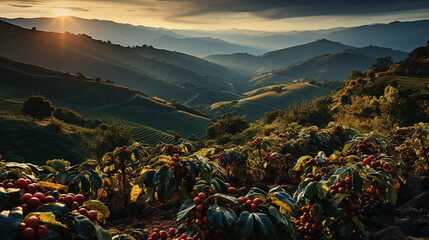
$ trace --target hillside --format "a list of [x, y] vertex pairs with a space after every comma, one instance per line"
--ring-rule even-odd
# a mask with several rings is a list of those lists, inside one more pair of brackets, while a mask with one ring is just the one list
[[113, 118], [120, 122], [124, 122], [134, 127], [137, 140], [151, 144], [155, 144], [159, 141], [172, 142], [173, 136], [166, 131], [176, 132], [185, 138], [199, 138], [211, 121], [206, 118], [180, 111], [173, 107], [151, 100], [139, 91], [115, 85], [97, 82], [66, 73], [40, 67], [0, 57], [0, 98], [22, 102], [30, 95], [43, 95], [53, 102], [54, 106], [71, 108], [85, 117], [94, 119], [98, 118], [108, 122]]
[[[428, 109], [429, 105], [429, 45], [417, 48], [410, 53], [409, 57], [397, 63], [386, 61], [380, 59], [366, 71], [353, 74], [338, 88], [330, 94], [322, 98], [318, 98], [311, 102], [290, 108], [284, 111], [267, 113], [282, 123], [295, 122], [304, 125], [311, 125], [324, 126], [333, 121], [340, 122], [353, 127], [362, 131], [375, 131], [386, 132], [390, 128], [398, 126], [407, 126], [426, 121], [429, 117]], [[317, 119], [311, 116], [318, 116]]]
[[345, 50], [342, 52], [353, 54], [362, 54], [375, 59], [377, 58], [389, 56], [393, 58], [391, 59], [396, 62], [404, 59], [408, 57], [408, 54], [405, 52], [388, 48], [380, 47], [371, 45], [366, 47], [358, 48], [354, 48]]
[[370, 57], [360, 54], [338, 53], [336, 54], [325, 55], [301, 62], [263, 74], [257, 75], [250, 80], [250, 89], [276, 84], [292, 82], [294, 80], [304, 78], [309, 78], [317, 80], [315, 81], [343, 80], [347, 78], [352, 70], [364, 70], [369, 68], [376, 60]]
[[238, 115], [243, 115], [246, 119], [251, 121], [259, 119], [264, 116], [264, 112], [269, 112], [278, 109], [284, 109], [296, 102], [298, 103], [304, 100], [310, 100], [317, 97], [328, 95], [337, 85], [335, 84], [324, 86], [313, 85], [308, 83], [293, 83], [287, 84], [274, 85], [266, 87], [262, 87], [246, 93], [244, 93], [244, 98], [238, 100], [232, 101], [219, 102], [211, 105], [209, 110], [219, 116], [226, 112], [233, 112]]
[[245, 53], [237, 53], [233, 54], [227, 54], [211, 55], [204, 58], [205, 59], [214, 63], [221, 65], [230, 69], [237, 72], [247, 76], [250, 76], [254, 74], [255, 70], [252, 66], [255, 65], [258, 60], [257, 56]]
[[[68, 33], [56, 33], [25, 29], [0, 21], [0, 55], [27, 62], [69, 72], [81, 72], [88, 76], [114, 80], [118, 84], [143, 91], [149, 95], [169, 99], [185, 100], [193, 95], [193, 89], [189, 89], [180, 85], [181, 81], [190, 82], [198, 86], [211, 87], [223, 90], [231, 89], [228, 82], [238, 81], [240, 76], [220, 66], [188, 55], [161, 50], [146, 46], [135, 48], [128, 48], [96, 40], [86, 35], [76, 35]], [[180, 64], [175, 65], [178, 61]]]
[[260, 54], [267, 50], [258, 48], [242, 45], [230, 43], [226, 41], [222, 40], [218, 38], [202, 37], [198, 38], [177, 38], [165, 35], [149, 42], [149, 44], [157, 48], [164, 49], [181, 52], [196, 56], [203, 57], [208, 55], [219, 54], [228, 54], [235, 53], [248, 52], [252, 54]]

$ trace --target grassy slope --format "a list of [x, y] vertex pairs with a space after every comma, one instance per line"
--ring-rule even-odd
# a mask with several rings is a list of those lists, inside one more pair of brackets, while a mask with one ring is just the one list
[[375, 61], [374, 59], [361, 54], [338, 53], [338, 54], [327, 55], [318, 57], [302, 62], [294, 64], [284, 68], [278, 69], [269, 73], [258, 75], [250, 79], [251, 89], [269, 85], [291, 82], [293, 80], [306, 77], [313, 78], [319, 81], [338, 80], [345, 80], [349, 75], [351, 70], [364, 70], [369, 68]]
[[[0, 21], [0, 54], [9, 57], [23, 61], [71, 72], [80, 72], [93, 77], [99, 76], [104, 79], [111, 79], [119, 84], [144, 91], [151, 96], [155, 95], [167, 99], [173, 99], [184, 100], [192, 96], [192, 91], [172, 82], [189, 81], [197, 85], [228, 89], [227, 81], [237, 81], [241, 77], [224, 68], [191, 56], [149, 48], [139, 48], [133, 49], [110, 44], [92, 39], [88, 36], [65, 33], [52, 33], [25, 29]], [[178, 61], [182, 64], [175, 65]], [[223, 75], [229, 80], [224, 80]]]
[[[244, 94], [249, 96], [248, 97], [238, 100], [238, 102], [230, 108], [231, 111], [235, 111], [238, 115], [243, 115], [250, 120], [255, 120], [263, 117], [264, 113], [268, 111], [272, 111], [278, 109], [283, 109], [295, 102], [299, 102], [322, 96], [327, 95], [334, 89], [330, 88], [324, 88], [313, 85], [310, 85], [306, 83], [298, 83], [294, 84], [286, 84], [276, 85], [282, 87], [282, 91], [278, 93], [274, 91], [270, 91], [267, 89], [258, 89]], [[233, 103], [230, 101], [225, 102], [221, 102], [211, 105], [211, 110], [214, 111], [224, 105]], [[273, 85], [268, 88], [274, 87]]]
[[57, 158], [63, 158], [75, 163], [81, 162], [85, 156], [81, 150], [82, 142], [79, 133], [86, 129], [73, 125], [63, 123], [64, 131], [60, 132], [53, 131], [45, 127], [48, 121], [36, 121], [26, 117], [15, 115], [20, 107], [21, 102], [6, 100], [0, 100], [0, 152], [5, 159], [13, 159], [20, 162], [30, 162], [38, 164], [43, 163], [47, 160]]
[[65, 76], [64, 73], [10, 60], [5, 58], [0, 58], [0, 98], [23, 101], [30, 95], [36, 94], [43, 95], [52, 101], [55, 106], [61, 106], [68, 107], [82, 114], [83, 116], [91, 118], [98, 118], [109, 121], [112, 117], [119, 121], [123, 121], [136, 127], [139, 132], [151, 132], [159, 137], [156, 138], [143, 134], [137, 134], [137, 140], [149, 143], [154, 144], [161, 140], [168, 142], [172, 142], [173, 136], [164, 132], [169, 130], [177, 132], [186, 138], [190, 136], [200, 137], [204, 132], [206, 127], [210, 124], [210, 120], [202, 117], [179, 111], [172, 107], [151, 100], [138, 91], [110, 84], [98, 83], [91, 81], [79, 79], [74, 76]]

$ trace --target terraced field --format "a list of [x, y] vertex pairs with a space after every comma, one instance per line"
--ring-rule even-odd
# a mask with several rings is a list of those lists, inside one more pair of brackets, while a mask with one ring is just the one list
[[97, 110], [79, 105], [60, 103], [56, 103], [55, 105], [69, 108], [74, 110], [86, 118], [100, 119], [104, 121], [110, 121], [112, 118], [118, 121], [134, 127], [134, 135], [136, 141], [143, 142], [151, 145], [155, 145], [160, 141], [167, 143], [174, 143], [174, 134], [167, 133], [171, 131], [177, 133], [186, 139], [195, 140], [199, 138], [203, 134], [210, 123], [209, 119], [187, 113], [180, 111], [169, 113], [155, 113], [133, 112], [126, 107], [115, 107]]

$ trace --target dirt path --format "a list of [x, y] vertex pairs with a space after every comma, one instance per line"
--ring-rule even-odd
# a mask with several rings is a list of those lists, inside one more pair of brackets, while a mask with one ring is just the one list
[[185, 104], [183, 105], [188, 106], [189, 103], [197, 98], [198, 98], [199, 94], [200, 93], [196, 93], [195, 95], [188, 100], [183, 103]]

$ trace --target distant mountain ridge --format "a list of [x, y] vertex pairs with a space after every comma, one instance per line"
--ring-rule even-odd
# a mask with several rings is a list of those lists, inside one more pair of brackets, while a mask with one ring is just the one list
[[119, 23], [111, 21], [94, 19], [86, 19], [70, 16], [62, 16], [54, 18], [18, 18], [14, 19], [0, 18], [1, 20], [26, 28], [30, 28], [35, 27], [39, 30], [59, 32], [59, 33], [68, 32], [76, 34], [86, 34], [92, 36], [93, 38], [108, 41], [126, 46], [133, 46], [152, 45], [157, 48], [159, 48], [186, 53], [192, 55], [201, 57], [213, 54], [244, 52], [248, 52], [256, 54], [260, 54], [267, 51], [266, 49], [253, 47], [237, 44], [230, 43], [224, 40], [207, 37], [195, 38], [189, 38], [183, 35], [178, 34], [171, 30], [163, 28], [156, 28]]
[[252, 47], [236, 44], [230, 43], [218, 38], [204, 37], [182, 38], [177, 38], [166, 35], [151, 41], [148, 43], [157, 48], [165, 49], [173, 51], [177, 51], [182, 52], [196, 56], [200, 56], [203, 57], [214, 53], [221, 54], [248, 52], [254, 54], [260, 54], [266, 51], [266, 49]]
[[30, 28], [35, 27], [39, 30], [50, 31], [61, 33], [66, 31], [71, 33], [80, 34], [86, 34], [91, 36], [96, 39], [106, 40], [104, 41], [110, 40], [111, 42], [120, 44], [124, 46], [134, 46], [132, 45], [140, 46], [162, 36], [166, 35], [174, 37], [184, 37], [167, 29], [159, 28], [154, 28], [142, 26], [137, 26], [129, 24], [124, 24], [106, 20], [90, 19], [86, 19], [70, 16], [61, 16], [54, 18], [18, 18], [12, 19], [4, 18], [0, 18], [1, 20], [26, 28]]
[[144, 91], [147, 95], [171, 99], [184, 100], [191, 97], [194, 93], [192, 88], [184, 87], [181, 82], [191, 83], [196, 86], [212, 87], [223, 90], [230, 89], [230, 84], [241, 79], [239, 75], [223, 67], [189, 55], [146, 47], [133, 48], [116, 45], [93, 39], [86, 35], [76, 35], [69, 33], [55, 33], [26, 29], [4, 22], [0, 20], [0, 55], [31, 63], [74, 73], [78, 71], [93, 77], [99, 76], [104, 79], [110, 79], [121, 85]]
[[[232, 29], [207, 31], [157, 28], [118, 23], [110, 21], [91, 19], [85, 19], [69, 16], [72, 21], [65, 21], [65, 17], [49, 18], [22, 18], [12, 19], [0, 18], [0, 19], [23, 27], [30, 28], [35, 27], [39, 29], [50, 31], [61, 32], [68, 31], [74, 33], [84, 33], [98, 39], [107, 40], [127, 46], [140, 46], [150, 42], [154, 43], [154, 40], [163, 36], [167, 36], [178, 39], [195, 38], [203, 38], [207, 37], [220, 39], [227, 42], [232, 46], [237, 45], [249, 48], [245, 51], [239, 51], [242, 53], [246, 52], [259, 55], [259, 52], [255, 52], [251, 49], [264, 49], [271, 50], [287, 48], [307, 42], [311, 42], [320, 39], [326, 39], [357, 47], [364, 47], [370, 45], [374, 45], [408, 52], [424, 43], [429, 39], [429, 35], [425, 29], [429, 29], [429, 20], [422, 20], [373, 24], [354, 27], [341, 27], [328, 29], [281, 32], [269, 32], [241, 29]], [[170, 44], [169, 50], [181, 51]], [[214, 52], [206, 55], [220, 54], [218, 52]]]
[[294, 64], [327, 54], [335, 54], [343, 52], [354, 54], [362, 54], [375, 59], [380, 57], [391, 56], [394, 61], [399, 61], [407, 57], [407, 53], [401, 51], [375, 46], [369, 46], [361, 48], [343, 44], [339, 42], [333, 42], [326, 39], [320, 39], [313, 42], [308, 43], [288, 48], [278, 50], [266, 53], [260, 56], [256, 56], [247, 54], [229, 54], [207, 56], [205, 59], [239, 72], [248, 76], [268, 72]]

